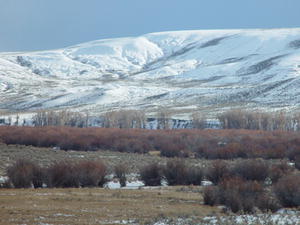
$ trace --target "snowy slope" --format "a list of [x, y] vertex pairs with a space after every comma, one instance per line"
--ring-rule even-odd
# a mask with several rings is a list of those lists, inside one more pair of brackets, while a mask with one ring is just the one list
[[300, 104], [300, 29], [271, 29], [269, 30], [220, 30], [168, 32], [147, 34], [139, 37], [99, 40], [78, 45], [67, 48], [50, 51], [15, 53], [0, 53], [0, 108], [12, 111], [27, 111], [45, 108], [71, 108], [79, 110], [89, 110], [94, 113], [121, 108], [137, 108], [152, 111], [162, 106], [183, 114], [195, 109], [199, 109], [214, 112], [230, 107], [241, 106], [251, 108], [279, 109], [284, 108], [298, 108]]

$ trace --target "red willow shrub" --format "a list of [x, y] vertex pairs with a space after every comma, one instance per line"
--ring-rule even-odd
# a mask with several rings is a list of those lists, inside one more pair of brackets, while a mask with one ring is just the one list
[[220, 199], [219, 188], [216, 186], [208, 186], [204, 188], [203, 193], [203, 200], [205, 205], [208, 205], [213, 206], [219, 204], [220, 204]]
[[80, 187], [79, 176], [78, 172], [75, 167], [73, 163], [67, 162], [57, 162], [49, 167], [46, 172], [47, 176], [47, 187], [54, 188], [52, 187], [61, 188]]
[[213, 205], [222, 204], [226, 206], [231, 209], [231, 211], [235, 213], [240, 211], [253, 213], [256, 207], [263, 211], [269, 211], [267, 210], [276, 211], [281, 207], [277, 200], [265, 190], [261, 184], [255, 181], [247, 181], [238, 177], [232, 177], [227, 179], [220, 182], [218, 186], [208, 187], [204, 188], [204, 203], [208, 205]]
[[82, 161], [75, 164], [75, 169], [78, 175], [79, 179], [79, 183], [81, 187], [103, 187], [106, 181], [105, 177], [107, 173], [107, 170], [105, 165], [100, 161]]
[[71, 162], [59, 162], [52, 165], [46, 170], [47, 180], [47, 187], [60, 187], [64, 188], [73, 187], [102, 187], [106, 181], [105, 179], [106, 173], [106, 166], [100, 161], [82, 161], [77, 163]]
[[8, 177], [10, 182], [12, 183], [15, 188], [25, 188], [32, 187], [32, 186], [36, 188], [42, 187], [44, 180], [44, 174], [45, 176], [43, 169], [38, 165], [28, 160], [20, 159], [14, 163], [14, 164], [7, 168], [7, 169], [6, 173]]
[[206, 178], [215, 184], [217, 184], [229, 176], [230, 176], [230, 171], [228, 163], [225, 161], [219, 160], [217, 160], [213, 162], [212, 163], [206, 170]]
[[140, 177], [146, 186], [160, 186], [163, 177], [162, 172], [162, 167], [157, 163], [153, 163], [151, 164], [143, 166], [145, 167], [140, 168]]
[[293, 166], [289, 165], [286, 161], [284, 161], [277, 164], [272, 165], [269, 170], [269, 176], [272, 182], [272, 183], [276, 183], [279, 179], [292, 173], [294, 169]]
[[300, 205], [300, 177], [300, 174], [290, 175], [280, 178], [274, 187], [274, 191], [277, 197], [280, 201], [283, 206], [286, 207], [299, 207]]
[[199, 167], [195, 167], [187, 166], [187, 165], [183, 159], [178, 158], [176, 159], [169, 160], [165, 166], [163, 171], [164, 177], [169, 185], [200, 185], [202, 180], [203, 180], [204, 174], [203, 169]]
[[29, 145], [41, 147], [59, 147], [64, 150], [71, 150], [92, 151], [102, 149], [117, 151], [141, 153], [146, 153], [152, 150], [156, 150], [160, 151], [162, 156], [171, 157], [202, 157], [210, 159], [256, 158], [282, 158], [287, 157], [294, 160], [297, 155], [300, 155], [300, 132], [281, 132], [242, 130], [155, 130], [133, 129], [103, 128], [97, 128], [93, 127], [85, 128], [63, 127], [26, 127], [0, 126], [0, 141], [7, 144], [16, 144]]
[[43, 187], [43, 184], [47, 184], [48, 188], [55, 187], [59, 188], [60, 187], [64, 188], [71, 187], [102, 187], [106, 181], [105, 177], [106, 175], [106, 166], [100, 161], [81, 161], [76, 163], [68, 161], [58, 162], [54, 164], [47, 168], [40, 167], [40, 166], [30, 161], [21, 159], [16, 161], [12, 166], [8, 167], [6, 174], [9, 178], [9, 182], [16, 188], [28, 188], [33, 186], [35, 188], [39, 188]]
[[242, 178], [243, 179], [247, 180], [260, 181], [264, 181], [269, 175], [269, 167], [267, 163], [263, 160], [257, 159], [250, 159], [246, 160], [243, 160], [234, 165], [231, 171], [232, 176], [237, 176]]
[[300, 155], [299, 155], [295, 157], [295, 165], [296, 169], [300, 170]]
[[180, 159], [176, 159], [172, 160], [169, 160], [166, 165], [164, 169], [164, 176], [168, 183], [168, 185], [186, 185], [188, 181], [188, 169], [184, 161]]

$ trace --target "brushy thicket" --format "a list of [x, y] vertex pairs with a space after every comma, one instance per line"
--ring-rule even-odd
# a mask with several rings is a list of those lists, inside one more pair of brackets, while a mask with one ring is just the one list
[[269, 177], [273, 183], [276, 183], [279, 179], [292, 173], [294, 169], [295, 168], [287, 163], [289, 162], [284, 161], [277, 164], [271, 165], [269, 168]]
[[206, 169], [206, 178], [215, 184], [217, 184], [224, 179], [230, 176], [230, 171], [229, 166], [227, 162], [222, 160], [216, 160], [218, 161], [213, 161], [211, 165]]
[[238, 177], [244, 180], [264, 182], [269, 178], [272, 183], [276, 183], [279, 179], [290, 174], [294, 172], [295, 168], [287, 163], [287, 161], [283, 161], [276, 163], [272, 163], [268, 161], [260, 159], [247, 159], [245, 160], [241, 160], [235, 163], [230, 164], [224, 160], [217, 160], [212, 162], [210, 166], [206, 168], [205, 175], [207, 179], [211, 181], [215, 184], [219, 184], [223, 180], [233, 177]]
[[234, 176], [240, 177], [246, 180], [257, 181], [264, 181], [269, 175], [269, 165], [264, 160], [256, 159], [249, 159], [237, 163], [232, 169], [231, 173]]
[[64, 150], [75, 150], [92, 151], [102, 149], [125, 152], [144, 153], [154, 150], [160, 151], [162, 156], [171, 157], [201, 157], [209, 159], [257, 158], [274, 159], [286, 157], [293, 160], [300, 155], [300, 132], [275, 131], [277, 132], [265, 131], [237, 130], [154, 130], [132, 129], [102, 128], [83, 128], [61, 127], [24, 127], [0, 126], [0, 141], [7, 144], [14, 144], [29, 145], [41, 147], [58, 147]]
[[179, 159], [175, 159], [173, 160], [169, 160], [166, 165], [163, 169], [163, 173], [164, 177], [169, 185], [200, 185], [202, 180], [204, 176], [203, 170], [202, 168], [187, 166], [185, 162], [183, 160]]
[[139, 170], [141, 180], [143, 181], [146, 186], [160, 186], [162, 181], [163, 176], [162, 171], [163, 170], [161, 166], [157, 163], [152, 163], [148, 165], [143, 166], [145, 167], [140, 168], [140, 172]]
[[299, 207], [300, 205], [300, 175], [298, 174], [290, 174], [292, 175], [285, 176], [278, 180], [274, 187], [274, 191], [277, 197], [280, 201], [283, 206], [286, 207]]
[[256, 181], [248, 181], [238, 177], [232, 177], [222, 181], [218, 186], [212, 186], [204, 188], [204, 204], [211, 205], [211, 206], [215, 205], [220, 204], [224, 205], [231, 209], [231, 211], [235, 213], [240, 211], [250, 213], [254, 213], [256, 209], [263, 211], [271, 211], [273, 212], [279, 209], [281, 206], [277, 199], [269, 192], [264, 188], [262, 184]]
[[27, 188], [31, 187], [38, 188], [43, 187], [43, 183], [44, 184], [51, 188], [86, 187], [102, 187], [105, 182], [106, 168], [104, 164], [100, 161], [81, 161], [76, 163], [72, 162], [58, 162], [46, 168], [43, 168], [34, 163], [30, 161], [21, 159], [16, 161], [13, 165], [7, 168], [7, 175], [11, 184], [16, 188]]
[[[300, 176], [298, 171], [285, 162], [274, 163], [270, 164], [262, 160], [256, 159], [247, 159], [233, 164], [220, 160], [216, 160], [208, 168], [189, 166], [185, 163], [184, 159], [177, 158], [168, 160], [165, 166], [157, 163], [146, 165], [140, 169], [140, 177], [146, 186], [157, 186], [161, 185], [163, 180], [167, 182], [169, 186], [178, 185], [201, 185], [201, 181], [206, 178], [212, 181], [216, 185], [205, 187], [203, 191], [204, 204], [211, 205], [224, 205], [234, 213], [239, 212], [254, 213], [258, 210], [265, 212], [270, 211], [274, 212], [282, 207], [300, 207]], [[39, 188], [45, 185], [50, 188], [102, 187], [107, 180], [105, 178], [107, 174], [105, 165], [100, 161], [81, 161], [77, 162], [65, 161], [55, 163], [48, 167], [43, 168], [30, 161], [21, 159], [17, 161], [11, 166], [7, 168], [7, 175], [12, 186], [16, 188], [28, 188], [30, 187]], [[117, 164], [114, 169], [114, 174], [120, 181], [122, 186], [126, 186], [126, 180], [127, 166], [123, 164]], [[266, 182], [267, 178], [271, 178], [272, 182]]]
[[299, 155], [295, 157], [295, 166], [299, 171], [300, 169], [300, 155]]
[[42, 187], [43, 182], [44, 180], [44, 176], [45, 174], [43, 168], [42, 168], [38, 165], [30, 161], [21, 159], [15, 162], [12, 166], [8, 167], [6, 172], [9, 179], [15, 188], [26, 188], [34, 186], [36, 188]]
[[262, 211], [275, 211], [282, 207], [296, 207], [300, 206], [300, 176], [293, 166], [289, 165], [285, 160], [278, 163], [273, 163], [258, 159], [248, 159], [237, 162], [233, 165], [221, 160], [214, 161], [211, 166], [206, 169], [206, 177], [217, 185], [204, 188], [204, 203], [211, 206], [221, 204], [227, 206], [233, 212], [240, 212], [240, 211], [253, 213], [258, 209]]
[[153, 164], [146, 165], [140, 169], [140, 176], [142, 181], [148, 186], [154, 186], [161, 185], [163, 179], [171, 186], [176, 185], [201, 185], [201, 181], [203, 180], [204, 176], [204, 172], [202, 168], [193, 166], [187, 166], [183, 160], [179, 159], [172, 159], [174, 160], [169, 160], [165, 166], [160, 165], [156, 163], [151, 163]]

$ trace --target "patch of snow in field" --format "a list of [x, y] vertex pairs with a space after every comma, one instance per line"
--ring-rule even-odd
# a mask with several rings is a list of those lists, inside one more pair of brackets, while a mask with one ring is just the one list
[[7, 180], [8, 181], [9, 178], [6, 176], [0, 176], [0, 184], [4, 184]]
[[113, 221], [110, 221], [100, 222], [100, 224], [127, 224], [134, 225], [138, 225], [135, 220], [117, 220]]
[[201, 180], [201, 186], [210, 186], [214, 184], [212, 182], [207, 180], [203, 180], [202, 182]]
[[205, 217], [204, 220], [205, 221], [207, 225], [216, 225], [224, 223], [228, 224], [228, 220], [229, 221], [235, 224], [264, 224], [289, 225], [293, 225], [300, 224], [300, 217], [299, 213], [291, 214], [281, 213], [278, 213], [274, 214], [268, 214], [246, 215], [227, 216], [219, 217]]
[[67, 214], [57, 213], [52, 216], [59, 217], [71, 217], [75, 215]]
[[[128, 182], [127, 180], [125, 188], [124, 186], [123, 188], [122, 186], [122, 189], [139, 189], [139, 188], [144, 186], [144, 183], [140, 181], [132, 181]], [[110, 181], [105, 184], [105, 186], [106, 188], [111, 189], [120, 189], [121, 187], [119, 182], [117, 181]]]

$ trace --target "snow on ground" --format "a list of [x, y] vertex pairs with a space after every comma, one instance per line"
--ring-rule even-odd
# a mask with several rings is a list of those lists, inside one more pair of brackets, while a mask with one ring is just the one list
[[180, 106], [181, 116], [191, 111], [191, 106], [196, 109], [211, 108], [221, 110], [225, 107], [240, 105], [247, 107], [262, 107], [266, 109], [298, 108], [300, 104], [300, 92], [299, 88], [300, 80], [300, 28], [291, 29], [241, 30], [210, 30], [167, 32], [146, 34], [138, 37], [98, 40], [62, 49], [50, 51], [15, 53], [0, 53], [0, 95], [1, 103], [0, 110], [17, 111], [24, 111], [40, 109], [68, 108], [95, 113], [122, 108], [154, 110], [163, 106], [169, 109], [176, 109]]
[[290, 211], [282, 210], [274, 214], [261, 214], [247, 215], [243, 215], [225, 216], [217, 218], [218, 217], [205, 217], [204, 220], [205, 221], [207, 225], [217, 225], [225, 223], [230, 221], [234, 224], [258, 224], [265, 225], [263, 224], [270, 225], [268, 224], [285, 225], [295, 225], [300, 224], [300, 216], [299, 212], [294, 211]]
[[225, 224], [236, 225], [300, 225], [300, 216], [299, 211], [285, 210], [281, 210], [274, 214], [264, 214], [242, 215], [235, 215], [218, 217], [212, 216], [206, 217], [199, 221], [189, 218], [167, 219], [162, 219], [152, 224], [154, 225], [183, 225], [187, 224], [198, 225], [221, 225]]

